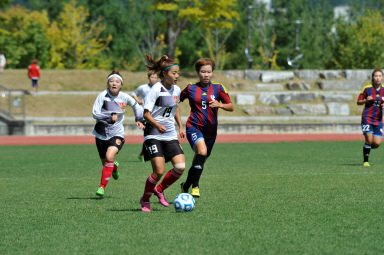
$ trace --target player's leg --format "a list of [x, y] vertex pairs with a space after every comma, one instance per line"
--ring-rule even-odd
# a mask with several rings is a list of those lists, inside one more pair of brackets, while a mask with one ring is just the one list
[[105, 158], [106, 159], [102, 159], [102, 163], [104, 160], [101, 179], [99, 187], [96, 193], [97, 195], [102, 196], [103, 196], [107, 185], [114, 170], [116, 171], [115, 175], [117, 175], [117, 179], [119, 174], [117, 171], [117, 166], [114, 162], [115, 157], [116, 155], [122, 147], [124, 143], [124, 139], [120, 137], [114, 137], [107, 141], [102, 141], [103, 145], [101, 146], [104, 151], [106, 147]]
[[379, 147], [382, 141], [383, 134], [382, 131], [382, 126], [380, 125], [378, 126], [373, 126], [373, 138], [371, 146], [372, 146], [372, 149], [375, 149]]
[[205, 162], [210, 155], [214, 144], [215, 142], [216, 137], [211, 137], [213, 138], [205, 138], [204, 141], [204, 145], [196, 144], [195, 151], [195, 155], [192, 166], [194, 172], [194, 176], [192, 184], [192, 190], [191, 195], [195, 197], [200, 197], [200, 188], [199, 181], [203, 171]]
[[157, 183], [161, 178], [165, 171], [165, 161], [161, 144], [161, 142], [153, 139], [149, 139], [144, 142], [145, 149], [144, 156], [146, 161], [151, 160], [151, 163], [153, 172], [148, 177], [145, 184], [144, 193], [140, 200], [142, 211], [150, 211], [150, 198]]
[[140, 201], [142, 207], [141, 211], [151, 211], [150, 208], [150, 199], [153, 193], [157, 183], [161, 178], [165, 171], [165, 162], [163, 157], [155, 157], [151, 159], [151, 163], [153, 171], [154, 172], [150, 175], [148, 177], [145, 184], [144, 193]]
[[[204, 137], [200, 130], [199, 130], [194, 127], [188, 127], [186, 131], [188, 141], [195, 153], [194, 160], [193, 158], [192, 164], [188, 172], [187, 180], [185, 182], [181, 183], [181, 186], [182, 192], [188, 192], [189, 188], [193, 183], [195, 179], [196, 172], [200, 172], [203, 170], [199, 168], [201, 168], [202, 164], [204, 164], [205, 158], [207, 154], [207, 148], [205, 142]], [[196, 169], [196, 165], [197, 167], [199, 169]]]
[[373, 129], [372, 125], [366, 124], [362, 124], [362, 131], [365, 139], [365, 143], [363, 147], [363, 155], [364, 159], [363, 166], [370, 166], [369, 162], [369, 158], [370, 152], [372, 147], [371, 147], [373, 140]]
[[166, 189], [178, 180], [182, 175], [185, 168], [185, 159], [184, 154], [178, 141], [176, 140], [174, 141], [164, 142], [164, 149], [165, 161], [168, 162], [169, 160], [172, 162], [173, 168], [167, 172], [162, 181], [159, 185], [154, 188], [154, 194], [158, 197], [161, 204], [165, 206], [169, 205], [168, 201], [165, 198], [163, 193], [165, 189]]

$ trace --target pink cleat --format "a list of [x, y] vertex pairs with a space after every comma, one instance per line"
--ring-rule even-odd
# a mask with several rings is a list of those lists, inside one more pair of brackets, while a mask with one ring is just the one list
[[141, 207], [142, 205], [141, 211], [145, 212], [149, 212], [151, 211], [150, 206], [150, 202], [144, 202], [142, 198], [140, 200]]
[[157, 191], [157, 190], [155, 186], [154, 190], [153, 190], [155, 195], [159, 198], [159, 202], [164, 206], [167, 207], [169, 206], [169, 202], [165, 199], [164, 195], [165, 194], [161, 192], [161, 193]]

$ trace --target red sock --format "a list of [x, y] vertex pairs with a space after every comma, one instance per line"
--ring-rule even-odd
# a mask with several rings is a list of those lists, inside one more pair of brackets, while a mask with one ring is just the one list
[[162, 192], [171, 185], [175, 182], [181, 177], [182, 173], [177, 172], [173, 169], [172, 169], [168, 171], [165, 176], [161, 183], [156, 188], [158, 192]]
[[112, 173], [113, 169], [114, 169], [114, 165], [113, 161], [106, 161], [103, 168], [102, 173], [101, 182], [99, 187], [103, 187], [105, 190], [106, 185], [107, 185]]
[[155, 187], [158, 181], [153, 175], [152, 173], [148, 178], [147, 177], [143, 198], [142, 196], [143, 201], [147, 202], [149, 201], [152, 194], [153, 194], [153, 190]]

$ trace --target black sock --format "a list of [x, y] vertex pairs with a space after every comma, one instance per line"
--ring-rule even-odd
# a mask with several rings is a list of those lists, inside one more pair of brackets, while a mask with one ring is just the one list
[[183, 190], [186, 192], [188, 192], [188, 190], [192, 183], [194, 178], [193, 175], [194, 174], [193, 167], [191, 167], [188, 172], [187, 180], [185, 182], [183, 186]]
[[364, 144], [363, 149], [364, 162], [368, 162], [368, 160], [371, 148], [371, 145], [367, 144]]
[[195, 158], [192, 164], [193, 170], [194, 171], [193, 178], [192, 187], [199, 187], [199, 181], [204, 167], [204, 163], [206, 158], [207, 157], [199, 154], [196, 154]]

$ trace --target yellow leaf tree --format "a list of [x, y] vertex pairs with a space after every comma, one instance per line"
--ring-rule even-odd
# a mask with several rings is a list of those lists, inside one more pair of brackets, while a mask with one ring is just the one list
[[221, 69], [224, 67], [225, 61], [229, 55], [226, 51], [225, 43], [233, 30], [234, 22], [240, 18], [239, 14], [236, 10], [237, 2], [236, 0], [208, 0], [204, 1], [200, 0], [194, 0], [195, 5], [181, 10], [179, 14], [180, 18], [185, 18], [194, 23], [199, 25], [201, 35], [207, 44], [209, 57], [215, 60], [218, 68]]
[[50, 51], [51, 56], [50, 67], [59, 69], [66, 68], [74, 69], [97, 68], [103, 68], [109, 66], [101, 58], [102, 53], [107, 47], [112, 38], [110, 34], [105, 38], [101, 38], [101, 33], [105, 30], [105, 26], [101, 24], [102, 19], [100, 18], [91, 23], [86, 22], [90, 12], [83, 6], [77, 6], [76, 0], [73, 0], [64, 5], [63, 11], [59, 14], [57, 23], [56, 21], [52, 22], [48, 30], [47, 35], [52, 45]]

